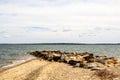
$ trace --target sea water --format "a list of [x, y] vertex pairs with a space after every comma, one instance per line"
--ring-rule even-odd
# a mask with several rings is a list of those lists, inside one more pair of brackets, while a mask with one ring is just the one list
[[115, 57], [120, 58], [120, 45], [27, 45], [29, 44], [25, 45], [15, 44], [14, 45], [6, 44], [3, 45], [2, 43], [0, 46], [0, 68], [2, 68], [6, 66], [9, 66], [24, 62], [27, 60], [33, 59], [34, 57], [28, 54], [27, 53], [27, 52], [39, 50], [39, 51], [46, 50], [59, 50], [69, 52], [80, 52], [78, 53], [87, 52], [94, 53], [96, 55], [105, 55], [111, 57]]

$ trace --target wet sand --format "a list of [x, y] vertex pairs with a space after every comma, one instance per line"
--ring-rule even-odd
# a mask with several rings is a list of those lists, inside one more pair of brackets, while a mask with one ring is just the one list
[[[51, 62], [43, 60], [38, 59], [34, 59], [29, 61], [28, 61], [24, 63], [17, 65], [13, 67], [0, 72], [0, 80], [101, 80], [97, 77], [91, 77], [93, 73], [94, 72], [89, 69], [87, 69], [76, 67], [78, 68], [73, 68], [73, 66], [71, 66], [68, 64], [56, 62]], [[120, 67], [112, 69], [119, 72], [117, 73], [120, 73], [119, 70], [120, 72]]]

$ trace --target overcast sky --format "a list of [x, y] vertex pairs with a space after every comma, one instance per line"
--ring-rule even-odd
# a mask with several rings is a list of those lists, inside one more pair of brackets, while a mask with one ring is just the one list
[[51, 43], [99, 43], [120, 43], [120, 0], [0, 0], [0, 43]]

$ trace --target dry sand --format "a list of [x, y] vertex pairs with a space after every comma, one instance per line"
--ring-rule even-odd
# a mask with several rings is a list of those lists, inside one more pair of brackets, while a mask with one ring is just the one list
[[[6, 70], [0, 72], [0, 80], [101, 80], [97, 77], [91, 77], [94, 71], [89, 70], [91, 69], [77, 68], [73, 68], [73, 67], [69, 65], [64, 63], [54, 62], [50, 62], [43, 60], [38, 59], [34, 59], [34, 60], [29, 61], [13, 67]], [[115, 69], [119, 74], [120, 67], [119, 69], [115, 68], [113, 70]]]

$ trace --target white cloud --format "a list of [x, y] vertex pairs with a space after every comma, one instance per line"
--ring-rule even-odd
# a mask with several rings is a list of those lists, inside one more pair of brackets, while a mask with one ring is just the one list
[[[108, 41], [113, 42], [118, 40], [119, 43], [119, 37], [112, 37], [120, 34], [117, 30], [117, 34], [111, 34], [119, 28], [120, 24], [120, 9], [119, 11], [120, 5], [120, 1], [118, 0], [69, 0], [16, 0], [1, 0], [0, 3], [0, 27], [9, 33], [6, 34], [11, 35], [8, 37], [12, 37], [12, 41], [11, 39], [6, 39], [2, 38], [2, 41], [0, 38], [0, 42], [12, 42], [10, 41], [17, 42], [27, 42], [28, 39], [32, 41], [29, 42], [49, 42], [50, 40], [54, 42], [65, 42], [92, 42]], [[31, 27], [35, 27], [39, 28], [43, 27], [51, 30], [46, 31], [46, 30], [41, 31], [39, 30], [32, 30]], [[102, 40], [101, 41], [100, 36], [107, 37]], [[98, 32], [99, 30], [100, 34], [98, 35], [97, 31]], [[26, 31], [27, 28], [30, 31]], [[71, 40], [71, 34], [73, 38]], [[109, 37], [106, 36], [111, 36]], [[92, 38], [90, 39], [87, 38]]]

